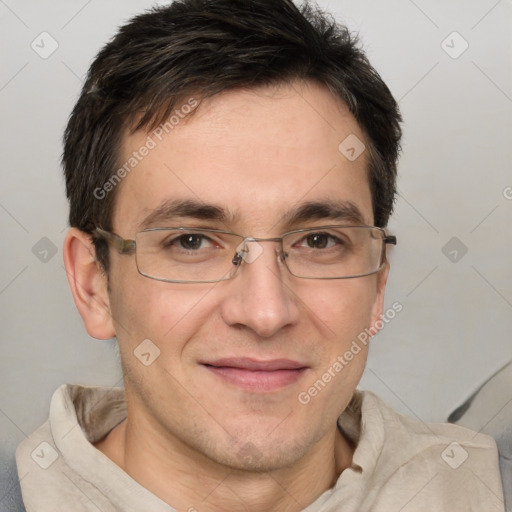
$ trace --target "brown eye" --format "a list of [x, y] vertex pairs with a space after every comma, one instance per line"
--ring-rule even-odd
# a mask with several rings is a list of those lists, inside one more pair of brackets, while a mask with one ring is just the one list
[[188, 233], [183, 235], [167, 237], [161, 244], [164, 249], [188, 251], [197, 251], [210, 248], [212, 244], [212, 240], [208, 237], [204, 235], [196, 233]]
[[316, 233], [308, 235], [305, 239], [306, 243], [307, 243], [308, 247], [316, 249], [323, 249], [328, 247], [332, 247], [332, 241], [335, 242], [334, 238], [330, 235], [326, 233]]
[[181, 247], [187, 250], [196, 250], [200, 248], [204, 238], [203, 236], [195, 234], [186, 234], [188, 235], [183, 235], [178, 238]]

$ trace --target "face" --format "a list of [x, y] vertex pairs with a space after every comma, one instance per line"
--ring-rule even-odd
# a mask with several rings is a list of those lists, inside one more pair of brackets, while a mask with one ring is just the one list
[[[326, 438], [335, 434], [336, 420], [349, 401], [362, 374], [368, 352], [365, 347], [326, 383], [309, 400], [299, 399], [348, 350], [359, 333], [376, 321], [381, 311], [387, 268], [371, 276], [339, 280], [300, 279], [289, 274], [276, 255], [276, 242], [260, 242], [263, 252], [251, 263], [243, 262], [233, 279], [213, 284], [166, 283], [143, 277], [137, 271], [134, 257], [111, 252], [110, 279], [110, 307], [122, 358], [127, 399], [134, 420], [151, 426], [174, 445], [185, 446], [200, 457], [236, 468], [270, 470], [293, 463]], [[351, 205], [359, 211], [361, 224], [374, 224], [365, 153], [351, 162], [337, 150], [340, 142], [353, 133], [362, 141], [365, 137], [347, 108], [319, 85], [292, 85], [248, 91], [230, 91], [203, 102], [195, 114], [166, 133], [119, 185], [112, 230], [124, 238], [134, 238], [142, 221], [163, 204], [186, 200], [215, 206], [226, 214], [223, 219], [199, 218], [189, 212], [170, 212], [153, 219], [151, 227], [186, 226], [220, 229], [251, 237], [276, 237], [294, 229], [347, 222], [353, 220], [323, 215], [298, 220], [284, 214], [296, 211], [305, 203]], [[126, 137], [120, 158], [124, 162], [147, 141], [147, 134], [139, 132]], [[160, 350], [159, 356], [146, 367], [133, 353], [146, 338]]]

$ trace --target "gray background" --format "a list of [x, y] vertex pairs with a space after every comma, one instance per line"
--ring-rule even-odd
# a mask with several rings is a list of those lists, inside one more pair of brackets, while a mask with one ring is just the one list
[[[512, 2], [504, 0], [411, 1], [325, 0], [319, 2], [360, 35], [370, 59], [399, 101], [404, 118], [404, 151], [400, 164], [399, 196], [390, 228], [400, 243], [390, 254], [392, 267], [386, 305], [399, 301], [404, 309], [374, 340], [362, 387], [375, 391], [399, 411], [426, 421], [441, 421], [481, 383], [512, 358], [512, 227], [512, 37]], [[65, 382], [109, 386], [122, 384], [114, 342], [92, 340], [86, 333], [71, 298], [63, 268], [61, 248], [67, 226], [67, 207], [59, 164], [62, 133], [91, 59], [120, 23], [155, 3], [142, 0], [46, 0], [0, 0], [0, 110], [1, 177], [0, 200], [1, 249], [0, 300], [2, 335], [0, 358], [0, 427], [3, 464], [11, 459], [15, 446], [47, 418], [50, 398], [56, 387]], [[59, 47], [45, 59], [31, 47], [32, 41], [40, 53], [51, 49], [52, 42], [40, 32], [47, 31]]]

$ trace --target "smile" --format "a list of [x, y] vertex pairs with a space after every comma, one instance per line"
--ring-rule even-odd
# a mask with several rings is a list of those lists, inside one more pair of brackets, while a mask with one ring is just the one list
[[224, 381], [246, 390], [254, 392], [269, 392], [277, 390], [295, 382], [304, 374], [308, 367], [295, 361], [284, 359], [279, 359], [268, 361], [258, 361], [246, 358], [235, 358], [219, 360], [209, 363], [203, 363], [203, 366], [215, 375]]

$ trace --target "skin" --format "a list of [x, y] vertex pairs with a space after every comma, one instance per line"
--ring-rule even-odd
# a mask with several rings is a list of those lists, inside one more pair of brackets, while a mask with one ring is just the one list
[[[300, 511], [333, 485], [343, 470], [350, 466], [354, 448], [336, 428], [336, 420], [350, 400], [362, 374], [367, 356], [366, 347], [305, 406], [298, 401], [299, 392], [307, 390], [349, 347], [358, 334], [375, 323], [382, 312], [388, 265], [377, 274], [360, 278], [328, 281], [299, 279], [290, 275], [276, 256], [276, 243], [262, 241], [263, 252], [252, 264], [244, 263], [233, 279], [215, 284], [170, 284], [146, 278], [137, 273], [134, 257], [111, 252], [108, 291], [106, 278], [97, 265], [89, 237], [72, 227], [65, 241], [65, 262], [75, 300], [90, 336], [102, 339], [117, 336], [123, 365], [128, 417], [95, 446], [147, 489], [179, 510]], [[297, 83], [256, 90], [226, 92], [203, 102], [195, 114], [176, 125], [118, 186], [112, 230], [125, 238], [134, 238], [140, 221], [165, 199], [191, 199], [212, 203], [236, 213], [236, 218], [227, 222], [181, 219], [158, 224], [208, 226], [254, 237], [276, 237], [291, 228], [282, 224], [282, 212], [306, 201], [351, 201], [360, 210], [365, 224], [373, 225], [372, 201], [367, 176], [366, 151], [352, 163], [338, 151], [338, 145], [351, 133], [365, 141], [364, 135], [345, 105], [320, 85]], [[309, 368], [293, 383], [269, 393], [247, 391], [222, 380], [198, 363], [236, 355], [262, 360], [286, 358], [302, 362]], [[132, 353], [143, 339], [150, 339], [160, 350], [160, 357], [146, 367]], [[139, 132], [125, 137], [120, 161], [124, 161], [146, 141], [147, 134]], [[304, 222], [290, 229], [336, 222], [325, 219]]]

